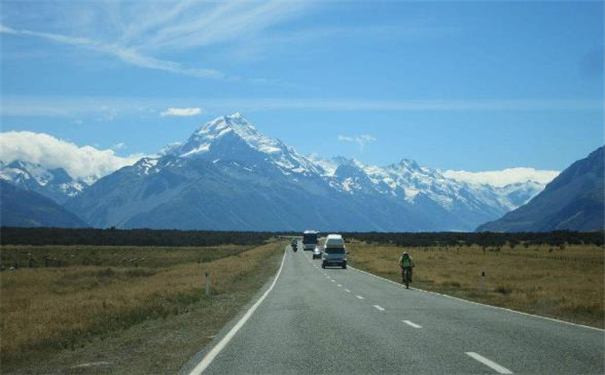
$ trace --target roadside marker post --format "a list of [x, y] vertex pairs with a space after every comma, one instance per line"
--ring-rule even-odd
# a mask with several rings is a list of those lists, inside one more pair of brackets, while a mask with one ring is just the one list
[[208, 272], [206, 272], [205, 275], [205, 294], [206, 296], [210, 295], [210, 276]]

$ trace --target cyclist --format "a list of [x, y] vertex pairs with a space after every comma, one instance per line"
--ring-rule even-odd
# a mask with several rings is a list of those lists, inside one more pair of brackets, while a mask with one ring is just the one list
[[410, 281], [411, 283], [412, 281], [412, 270], [415, 266], [415, 265], [411, 256], [405, 251], [404, 251], [402, 255], [399, 259], [399, 265], [401, 269], [402, 273], [402, 279], [404, 283], [406, 281], [404, 280], [403, 279], [404, 275], [404, 271], [407, 267], [409, 269]]

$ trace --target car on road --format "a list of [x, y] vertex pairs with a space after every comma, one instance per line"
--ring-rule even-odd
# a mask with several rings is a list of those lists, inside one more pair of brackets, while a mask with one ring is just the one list
[[323, 248], [322, 257], [322, 268], [326, 268], [328, 266], [339, 266], [346, 270], [347, 267], [347, 262], [346, 255], [347, 253], [345, 245], [344, 240], [340, 234], [329, 234], [326, 238]]
[[322, 257], [322, 252], [320, 248], [318, 247], [316, 247], [313, 251], [312, 259], [321, 259]]

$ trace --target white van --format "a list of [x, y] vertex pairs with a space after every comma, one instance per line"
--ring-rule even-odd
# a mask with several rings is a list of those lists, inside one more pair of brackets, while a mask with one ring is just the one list
[[344, 240], [340, 234], [329, 234], [326, 238], [323, 248], [322, 257], [322, 268], [326, 268], [326, 266], [340, 266], [344, 269], [347, 269], [346, 250]]

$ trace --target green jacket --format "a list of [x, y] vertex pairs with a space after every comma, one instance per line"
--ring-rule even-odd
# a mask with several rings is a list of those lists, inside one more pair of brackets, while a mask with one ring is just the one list
[[399, 259], [399, 263], [401, 267], [414, 267], [415, 265], [411, 256], [408, 256], [408, 259], [406, 260], [403, 259], [403, 254]]

